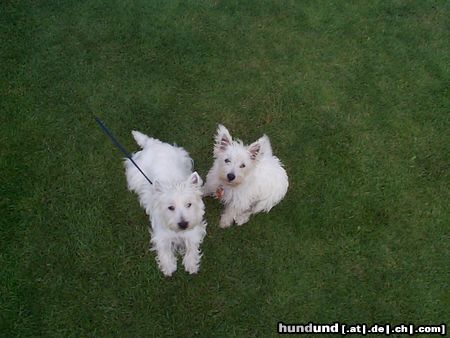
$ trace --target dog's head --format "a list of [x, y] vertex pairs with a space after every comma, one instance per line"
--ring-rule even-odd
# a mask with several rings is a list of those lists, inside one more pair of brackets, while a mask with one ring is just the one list
[[194, 171], [186, 181], [177, 184], [163, 183], [156, 181], [154, 185], [154, 190], [158, 197], [156, 206], [160, 215], [163, 219], [166, 226], [170, 229], [177, 232], [188, 230], [203, 223], [204, 208], [205, 208], [202, 198], [202, 192], [201, 187], [203, 182], [198, 174]]
[[215, 138], [214, 155], [217, 165], [219, 179], [226, 185], [231, 186], [235, 186], [242, 183], [255, 166], [263, 154], [265, 149], [270, 146], [269, 140], [265, 135], [253, 143], [247, 146], [240, 140], [233, 140], [228, 130], [223, 125], [219, 125]]

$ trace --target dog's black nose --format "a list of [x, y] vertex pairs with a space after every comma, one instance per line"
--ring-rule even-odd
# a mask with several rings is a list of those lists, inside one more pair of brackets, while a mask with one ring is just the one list
[[233, 181], [235, 179], [235, 175], [233, 173], [229, 173], [228, 175], [227, 173], [227, 177], [229, 181]]
[[183, 230], [187, 228], [188, 226], [188, 222], [184, 221], [182, 221], [178, 223], [179, 228], [183, 229]]

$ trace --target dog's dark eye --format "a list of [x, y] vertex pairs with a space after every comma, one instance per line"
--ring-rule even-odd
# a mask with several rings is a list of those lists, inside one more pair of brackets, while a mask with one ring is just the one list
[[173, 206], [169, 206], [168, 209], [172, 211], [176, 210], [175, 209], [175, 207]]
[[230, 163], [230, 160], [229, 159], [225, 159], [225, 163]]
[[192, 204], [191, 203], [187, 203], [186, 207], [189, 208], [190, 208]]
[[245, 168], [247, 166], [245, 164], [241, 164], [240, 167], [241, 168]]

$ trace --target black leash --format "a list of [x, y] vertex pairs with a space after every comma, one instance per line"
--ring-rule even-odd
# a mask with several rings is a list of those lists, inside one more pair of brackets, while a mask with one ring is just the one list
[[96, 116], [94, 116], [95, 119], [97, 123], [100, 127], [111, 140], [116, 147], [128, 158], [141, 173], [147, 180], [152, 186], [153, 184], [152, 182], [145, 174], [135, 162], [132, 158], [130, 154], [126, 150], [115, 138], [112, 134], [100, 119]]

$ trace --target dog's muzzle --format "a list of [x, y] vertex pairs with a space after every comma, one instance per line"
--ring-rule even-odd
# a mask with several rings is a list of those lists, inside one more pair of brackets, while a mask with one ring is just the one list
[[182, 221], [178, 223], [178, 227], [183, 230], [187, 229], [187, 228], [189, 224], [187, 221]]
[[235, 175], [232, 173], [228, 173], [227, 176], [228, 181], [230, 182], [234, 180], [235, 179]]

